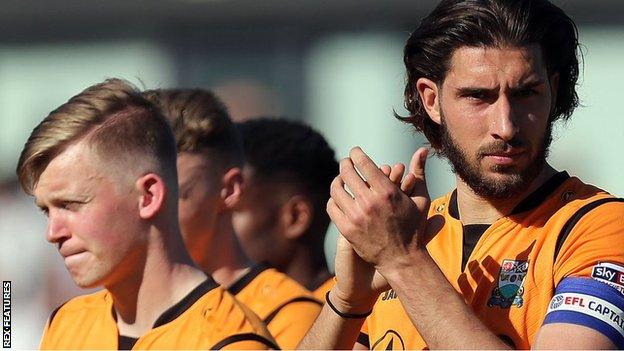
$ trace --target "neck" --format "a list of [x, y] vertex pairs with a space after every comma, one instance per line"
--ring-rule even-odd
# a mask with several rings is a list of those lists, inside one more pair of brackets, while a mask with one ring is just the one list
[[492, 199], [483, 197], [476, 194], [460, 177], [456, 175], [457, 185], [457, 202], [461, 220], [464, 225], [469, 224], [491, 224], [500, 218], [510, 214], [513, 209], [524, 199], [542, 185], [557, 172], [547, 163], [538, 175], [525, 190], [515, 196], [504, 199]]
[[143, 255], [140, 260], [143, 264], [129, 264], [125, 265], [134, 268], [115, 283], [106, 286], [113, 298], [113, 304], [117, 319], [117, 325], [121, 336], [140, 337], [150, 330], [160, 315], [165, 311], [183, 298], [202, 282], [206, 279], [206, 275], [194, 266], [191, 259], [184, 249], [184, 245], [180, 234], [177, 230], [170, 233], [162, 233], [156, 232], [150, 233], [147, 245]]
[[324, 282], [331, 277], [331, 273], [328, 270], [324, 254], [318, 254], [305, 245], [297, 245], [293, 252], [292, 258], [284, 267], [278, 267], [278, 269], [286, 274], [311, 291], [315, 290]]
[[201, 265], [203, 271], [212, 275], [215, 280], [221, 285], [227, 288], [246, 273], [253, 264], [245, 255], [235, 235], [231, 222], [231, 214], [218, 214], [211, 243], [208, 246]]

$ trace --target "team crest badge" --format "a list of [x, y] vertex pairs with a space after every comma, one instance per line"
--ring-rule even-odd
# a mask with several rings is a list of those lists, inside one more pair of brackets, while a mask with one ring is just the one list
[[502, 263], [499, 274], [497, 285], [493, 290], [490, 298], [488, 301], [488, 307], [498, 306], [502, 308], [510, 308], [511, 306], [522, 307], [523, 303], [523, 294], [524, 290], [523, 286], [523, 282], [528, 270], [528, 261], [521, 261], [505, 259]]

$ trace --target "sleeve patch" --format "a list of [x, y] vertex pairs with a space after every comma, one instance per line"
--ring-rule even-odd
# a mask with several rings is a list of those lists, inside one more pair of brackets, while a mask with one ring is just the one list
[[544, 324], [557, 323], [568, 323], [586, 326], [600, 332], [612, 340], [620, 348], [624, 348], [624, 296], [609, 286], [593, 279], [573, 277], [563, 279], [559, 285], [549, 305]]
[[593, 267], [592, 270], [591, 277], [596, 280], [607, 284], [611, 286], [619, 291], [624, 295], [624, 267], [616, 264], [608, 263], [600, 263]]

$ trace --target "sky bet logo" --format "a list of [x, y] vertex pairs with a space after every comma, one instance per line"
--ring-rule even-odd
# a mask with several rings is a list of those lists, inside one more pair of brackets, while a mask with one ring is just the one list
[[592, 271], [592, 277], [603, 279], [617, 284], [624, 285], [624, 273], [612, 268], [605, 266], [595, 266]]
[[609, 263], [601, 263], [592, 268], [592, 278], [607, 284], [615, 288], [624, 294], [624, 267], [617, 265]]

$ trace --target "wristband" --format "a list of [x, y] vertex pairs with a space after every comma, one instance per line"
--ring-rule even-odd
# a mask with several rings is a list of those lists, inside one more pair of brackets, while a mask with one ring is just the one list
[[330, 292], [328, 291], [325, 296], [325, 299], [327, 304], [333, 311], [335, 313], [339, 316], [346, 319], [360, 319], [368, 317], [372, 312], [372, 309], [369, 311], [365, 313], [359, 314], [348, 313], [344, 313], [338, 310], [331, 302], [329, 298], [329, 296]]

